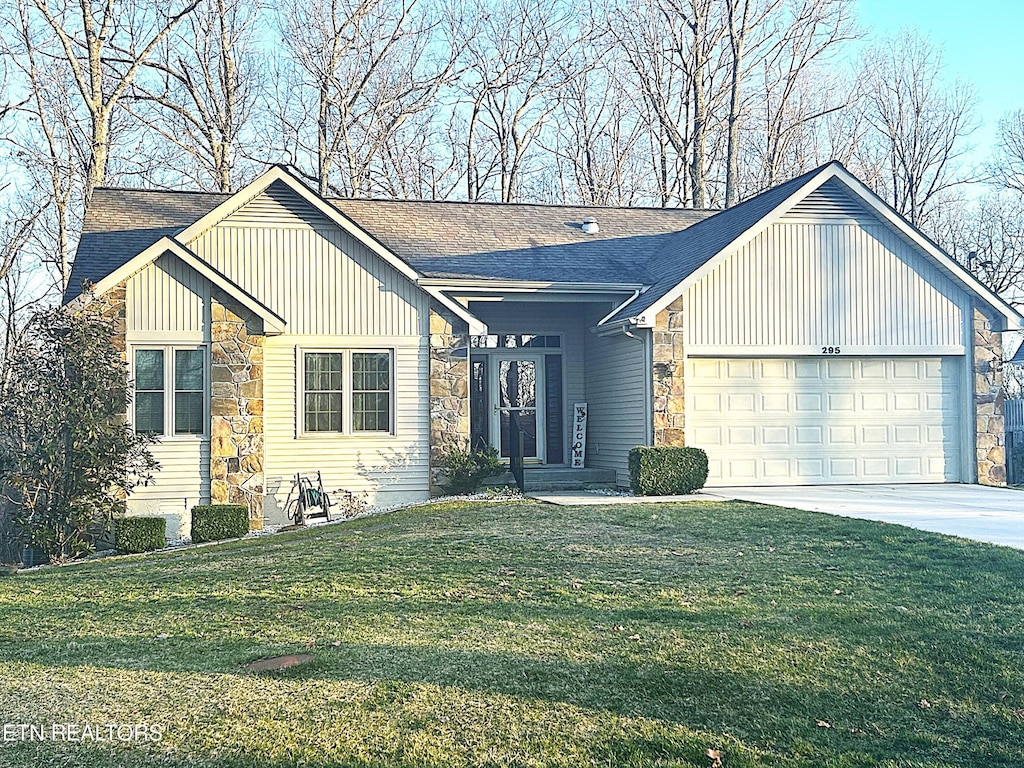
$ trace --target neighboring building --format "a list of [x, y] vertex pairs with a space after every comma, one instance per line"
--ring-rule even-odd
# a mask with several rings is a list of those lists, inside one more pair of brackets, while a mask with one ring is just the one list
[[427, 498], [439, 454], [448, 443], [491, 443], [507, 455], [510, 418], [524, 427], [528, 460], [539, 465], [567, 464], [573, 403], [589, 404], [586, 464], [627, 485], [627, 452], [636, 445], [694, 445], [710, 454], [710, 485], [929, 482], [1005, 483], [1000, 332], [1022, 328], [1022, 318], [836, 163], [828, 164], [725, 211], [323, 199], [279, 166], [234, 195], [99, 188], [93, 195], [66, 299], [75, 306], [97, 301], [116, 322], [134, 383], [133, 424], [164, 436], [153, 452], [162, 466], [155, 483], [131, 496], [130, 510], [179, 516], [196, 503], [240, 501], [277, 522], [294, 473], [320, 470], [328, 488], [345, 487], [381, 505]]

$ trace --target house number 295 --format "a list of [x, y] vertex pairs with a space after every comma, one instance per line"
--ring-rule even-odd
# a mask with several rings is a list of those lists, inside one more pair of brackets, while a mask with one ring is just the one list
[[840, 348], [831, 346], [822, 346], [822, 354], [829, 355], [836, 355], [840, 354]]

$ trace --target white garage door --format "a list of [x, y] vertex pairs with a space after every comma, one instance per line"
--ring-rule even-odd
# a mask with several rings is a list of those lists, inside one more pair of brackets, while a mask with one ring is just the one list
[[959, 383], [962, 358], [895, 359], [826, 357], [775, 359], [689, 359], [686, 374], [686, 444], [705, 449], [709, 457], [709, 485], [916, 482], [953, 482], [961, 480]]

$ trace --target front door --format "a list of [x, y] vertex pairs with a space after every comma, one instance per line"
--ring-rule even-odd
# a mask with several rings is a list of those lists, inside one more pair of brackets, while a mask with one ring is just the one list
[[493, 355], [490, 362], [491, 378], [491, 401], [493, 405], [492, 422], [490, 431], [492, 443], [502, 459], [509, 459], [517, 426], [522, 440], [524, 460], [543, 463], [545, 459], [544, 422], [544, 356], [519, 354]]

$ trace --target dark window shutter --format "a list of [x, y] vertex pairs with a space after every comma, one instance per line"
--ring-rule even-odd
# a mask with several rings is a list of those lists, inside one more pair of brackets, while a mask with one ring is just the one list
[[488, 398], [488, 384], [486, 362], [486, 357], [471, 359], [470, 392], [470, 413], [471, 449], [478, 450], [486, 448], [489, 443], [489, 418], [490, 414]]
[[558, 464], [564, 462], [563, 449], [563, 436], [564, 432], [563, 403], [562, 355], [545, 355], [545, 376], [546, 400], [545, 407], [547, 463], [552, 464]]

